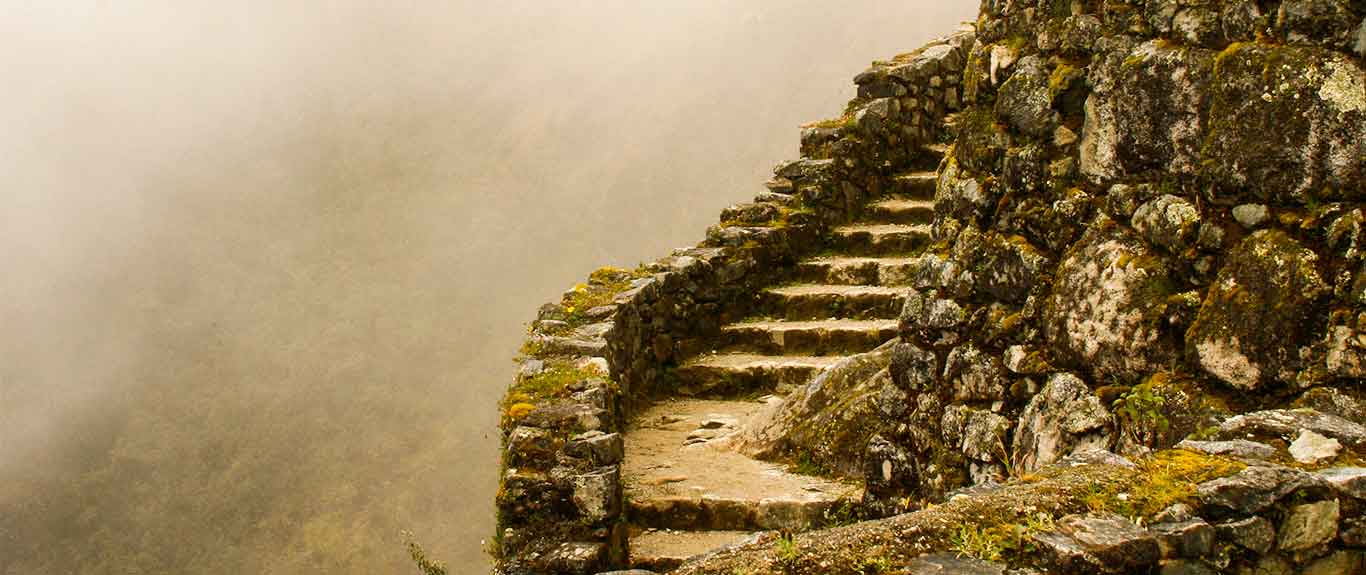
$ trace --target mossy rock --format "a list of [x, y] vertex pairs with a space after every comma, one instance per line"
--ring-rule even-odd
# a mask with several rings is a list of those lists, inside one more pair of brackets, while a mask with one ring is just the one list
[[1175, 292], [1168, 264], [1128, 229], [1101, 215], [1096, 218], [1080, 241], [1068, 252], [1058, 269], [1044, 319], [1046, 336], [1057, 358], [1066, 366], [1089, 372], [1099, 381], [1115, 379], [1130, 381], [1145, 375], [1176, 356], [1176, 339], [1165, 328], [1166, 301]]
[[1201, 153], [1202, 173], [1215, 188], [1215, 199], [1231, 203], [1250, 201], [1303, 204], [1329, 200], [1362, 200], [1366, 195], [1366, 74], [1358, 64], [1340, 54], [1317, 48], [1234, 44], [1218, 55], [1214, 69], [1210, 122]]
[[1328, 290], [1317, 269], [1318, 257], [1281, 230], [1262, 230], [1251, 235], [1229, 254], [1215, 282], [1211, 285], [1196, 320], [1186, 335], [1186, 350], [1194, 362], [1210, 375], [1228, 385], [1241, 390], [1258, 390], [1277, 384], [1290, 384], [1301, 367], [1300, 349], [1318, 341], [1316, 334], [1324, 324], [1322, 301]]

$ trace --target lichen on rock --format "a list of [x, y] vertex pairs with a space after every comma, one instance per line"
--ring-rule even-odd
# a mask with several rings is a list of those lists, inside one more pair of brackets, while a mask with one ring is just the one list
[[1194, 323], [1186, 335], [1186, 350], [1204, 371], [1225, 384], [1241, 390], [1261, 389], [1274, 383], [1291, 384], [1302, 366], [1300, 343], [1321, 327], [1305, 320], [1312, 317], [1327, 289], [1317, 270], [1317, 255], [1280, 230], [1264, 230], [1252, 234], [1230, 253], [1210, 290]]

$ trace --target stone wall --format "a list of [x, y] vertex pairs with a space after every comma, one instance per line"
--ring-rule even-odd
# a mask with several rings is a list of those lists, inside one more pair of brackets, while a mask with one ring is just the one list
[[588, 281], [566, 292], [560, 302], [543, 305], [530, 329], [517, 377], [502, 405], [503, 450], [494, 554], [501, 573], [592, 573], [621, 565], [626, 552], [620, 471], [623, 454], [621, 434], [632, 410], [672, 387], [670, 370], [682, 359], [702, 352], [706, 339], [751, 310], [761, 288], [782, 278], [802, 256], [821, 250], [829, 226], [856, 218], [866, 202], [896, 188], [893, 176], [907, 167], [924, 145], [942, 140], [944, 115], [959, 108], [962, 92], [961, 69], [974, 35], [968, 28], [913, 52], [879, 63], [857, 77], [858, 95], [840, 118], [804, 127], [801, 136], [802, 158], [780, 164], [766, 190], [749, 202], [726, 208], [704, 242], [633, 270], [599, 269]]

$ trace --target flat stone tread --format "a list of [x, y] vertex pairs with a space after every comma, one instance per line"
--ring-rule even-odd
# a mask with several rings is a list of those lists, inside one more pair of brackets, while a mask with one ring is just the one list
[[826, 284], [800, 284], [774, 288], [770, 288], [764, 291], [785, 296], [828, 295], [852, 296], [869, 295], [905, 295], [909, 288], [905, 287], [861, 285]]
[[923, 149], [942, 156], [946, 154], [948, 150], [949, 146], [948, 144], [930, 144], [923, 146]]
[[869, 331], [889, 329], [895, 330], [899, 324], [897, 319], [826, 319], [822, 320], [789, 321], [781, 320], [760, 320], [744, 321], [723, 326], [722, 330], [741, 330], [758, 329], [777, 332], [784, 331], [828, 330], [833, 331]]
[[938, 180], [938, 173], [935, 171], [914, 171], [896, 175], [895, 177], [899, 179], [914, 180]]
[[660, 529], [643, 531], [631, 537], [629, 548], [633, 559], [640, 558], [657, 559], [655, 558], [684, 559], [745, 540], [756, 532], [744, 531], [685, 531]]
[[848, 256], [819, 256], [805, 260], [800, 263], [813, 264], [823, 264], [835, 266], [854, 266], [874, 263], [881, 266], [911, 265], [920, 262], [920, 257], [870, 257]]
[[857, 498], [860, 494], [857, 486], [823, 478], [791, 473], [782, 465], [756, 460], [731, 450], [728, 438], [723, 436], [698, 444], [684, 446], [685, 440], [708, 419], [722, 419], [736, 421], [735, 429], [740, 429], [767, 404], [754, 401], [722, 400], [671, 399], [654, 404], [637, 416], [624, 436], [625, 450], [623, 477], [628, 499], [636, 501], [677, 498], [711, 498], [758, 503], [765, 499], [817, 502]]
[[901, 197], [888, 197], [869, 204], [872, 207], [880, 208], [889, 211], [907, 211], [919, 209], [928, 209], [933, 210], [935, 203], [933, 200], [914, 199]]
[[927, 224], [904, 225], [900, 224], [857, 224], [837, 227], [832, 231], [841, 235], [851, 235], [861, 233], [867, 233], [874, 236], [908, 234], [922, 234], [927, 235], [931, 233], [931, 226]]
[[825, 368], [845, 358], [840, 356], [763, 355], [759, 354], [735, 353], [717, 353], [702, 355], [688, 360], [682, 365], [721, 368], [747, 369], [762, 368], [795, 367]]

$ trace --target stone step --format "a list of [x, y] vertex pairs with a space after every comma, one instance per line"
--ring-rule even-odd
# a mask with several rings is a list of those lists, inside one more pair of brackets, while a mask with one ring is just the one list
[[793, 387], [804, 384], [821, 371], [844, 358], [840, 356], [798, 356], [764, 355], [725, 352], [699, 356], [686, 361], [675, 370], [674, 374], [678, 381], [677, 393], [689, 396], [726, 396]]
[[637, 527], [694, 531], [730, 530], [749, 531], [782, 529], [800, 531], [823, 526], [828, 512], [861, 497], [858, 486], [824, 478], [792, 473], [779, 464], [755, 460], [734, 451], [730, 446], [735, 434], [766, 405], [760, 402], [677, 399], [657, 403], [644, 410], [631, 424], [624, 437], [626, 453], [623, 470], [628, 520]]
[[722, 347], [765, 354], [785, 354], [840, 355], [864, 352], [873, 349], [897, 335], [898, 322], [894, 319], [825, 319], [806, 321], [760, 320], [742, 322], [723, 326], [719, 341]]
[[655, 529], [643, 530], [637, 527], [632, 530], [629, 546], [630, 552], [629, 564], [632, 569], [642, 569], [662, 573], [675, 569], [687, 559], [713, 550], [747, 541], [762, 532], [734, 531], [682, 531]]
[[933, 200], [911, 199], [899, 196], [892, 196], [869, 203], [866, 207], [863, 216], [864, 221], [872, 223], [917, 224], [928, 224], [933, 222], [934, 216], [934, 204]]
[[915, 199], [933, 202], [935, 196], [938, 178], [938, 173], [932, 170], [906, 172], [893, 176], [892, 192], [908, 199]]
[[905, 300], [906, 288], [868, 285], [808, 284], [800, 284], [763, 290], [760, 299], [760, 311], [766, 315], [792, 320], [809, 320], [825, 318], [867, 319], [894, 319], [898, 317]]
[[910, 285], [914, 274], [920, 265], [920, 257], [863, 257], [821, 256], [798, 262], [796, 276], [798, 281], [828, 284], [898, 286]]
[[878, 256], [909, 255], [917, 253], [929, 244], [931, 235], [930, 225], [880, 224], [860, 224], [833, 228], [831, 246], [838, 254], [856, 256]]
[[922, 147], [920, 155], [914, 159], [912, 165], [926, 170], [933, 171], [937, 170], [939, 165], [947, 153], [948, 148], [948, 144], [930, 144]]

